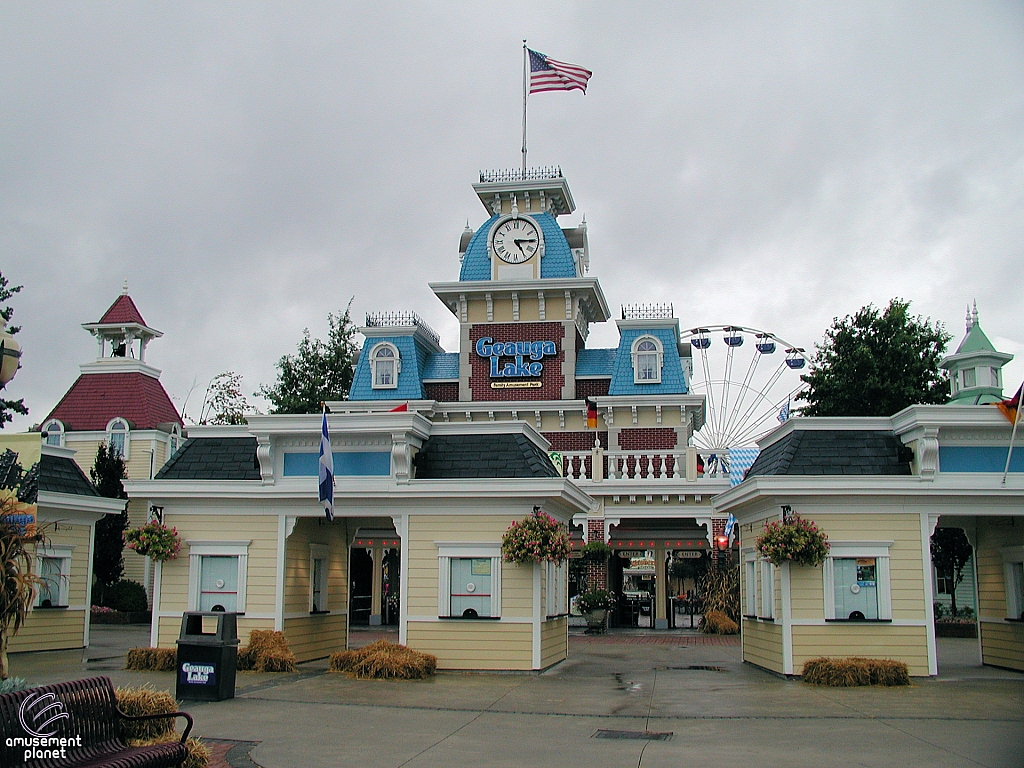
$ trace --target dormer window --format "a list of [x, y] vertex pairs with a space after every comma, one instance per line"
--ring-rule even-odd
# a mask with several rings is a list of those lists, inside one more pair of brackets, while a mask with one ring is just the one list
[[373, 389], [390, 389], [397, 388], [397, 378], [401, 368], [401, 361], [399, 351], [393, 344], [383, 342], [376, 345], [371, 352], [371, 363], [372, 385]]
[[128, 424], [122, 419], [116, 418], [110, 422], [107, 428], [107, 441], [111, 450], [127, 461], [128, 455]]
[[661, 343], [655, 336], [641, 336], [632, 345], [632, 358], [634, 373], [634, 383], [641, 384], [660, 383], [664, 357]]
[[57, 420], [51, 420], [44, 425], [42, 432], [45, 436], [45, 444], [53, 446], [60, 446], [64, 445], [64, 435], [65, 431], [61, 422]]
[[180, 446], [181, 438], [180, 428], [175, 423], [172, 427], [169, 439], [169, 443], [168, 458], [172, 457], [177, 451]]

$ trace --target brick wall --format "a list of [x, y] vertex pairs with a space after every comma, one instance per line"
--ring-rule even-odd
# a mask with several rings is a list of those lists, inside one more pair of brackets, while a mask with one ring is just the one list
[[458, 382], [437, 382], [433, 383], [424, 383], [423, 386], [425, 399], [434, 399], [439, 402], [457, 402], [459, 399], [459, 386]]
[[575, 383], [575, 389], [576, 399], [580, 399], [608, 396], [610, 384], [611, 379], [577, 379]]
[[[587, 586], [591, 589], [607, 589], [607, 564], [595, 564], [591, 563], [586, 565], [585, 572]], [[599, 541], [604, 542], [604, 519], [588, 519], [586, 542]]]
[[625, 428], [620, 431], [618, 439], [619, 447], [624, 450], [664, 450], [677, 448], [677, 436], [675, 430], [670, 427], [656, 427], [654, 428]]
[[[566, 431], [564, 432], [545, 432], [541, 433], [551, 444], [551, 451], [590, 451], [594, 446], [594, 431]], [[603, 448], [608, 448], [608, 432], [598, 432], [600, 443]]]
[[[473, 401], [513, 401], [562, 400], [562, 389], [565, 383], [561, 368], [564, 357], [564, 327], [561, 322], [520, 323], [486, 323], [473, 325], [470, 329], [470, 349], [469, 354], [471, 367], [470, 386]], [[535, 341], [554, 341], [558, 352], [556, 356], [547, 356], [542, 359], [543, 368], [540, 387], [516, 389], [491, 388], [490, 359], [476, 355], [476, 341], [485, 336], [496, 342]], [[514, 379], [494, 379], [494, 381], [527, 381], [531, 377]], [[515, 359], [511, 357], [501, 357], [501, 365]]]

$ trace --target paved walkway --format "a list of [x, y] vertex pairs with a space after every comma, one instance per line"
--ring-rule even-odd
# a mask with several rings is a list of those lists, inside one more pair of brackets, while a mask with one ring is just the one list
[[[198, 733], [213, 742], [221, 765], [271, 768], [357, 766], [427, 767], [494, 766], [746, 766], [983, 766], [1020, 768], [1024, 763], [1024, 675], [977, 665], [975, 640], [940, 640], [940, 676], [901, 689], [825, 689], [775, 677], [741, 662], [736, 644], [703, 644], [687, 633], [626, 633], [597, 638], [572, 636], [569, 660], [541, 675], [439, 674], [433, 680], [412, 682], [360, 681], [325, 672], [323, 661], [302, 665], [297, 675], [239, 673], [237, 698], [219, 703], [187, 703]], [[114, 659], [83, 662], [81, 651], [58, 654], [20, 654], [12, 657], [12, 672], [38, 682], [108, 673], [118, 685], [150, 683], [167, 690], [174, 684], [171, 673], [134, 673], [112, 668]], [[117, 643], [96, 637], [111, 650]]]

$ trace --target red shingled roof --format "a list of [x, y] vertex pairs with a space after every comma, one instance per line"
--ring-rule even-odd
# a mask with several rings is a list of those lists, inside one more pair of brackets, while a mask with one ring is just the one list
[[135, 304], [127, 294], [121, 294], [104, 314], [98, 322], [104, 324], [137, 323], [141, 325], [146, 325], [146, 324]]
[[164, 388], [157, 379], [139, 372], [119, 373], [82, 374], [53, 410], [47, 417], [60, 420], [68, 431], [104, 431], [112, 418], [119, 417], [126, 418], [131, 429], [153, 429], [160, 423], [184, 424]]

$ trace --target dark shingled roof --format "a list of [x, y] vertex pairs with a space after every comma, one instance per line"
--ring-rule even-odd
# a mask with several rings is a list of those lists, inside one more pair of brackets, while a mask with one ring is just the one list
[[912, 453], [892, 432], [871, 430], [808, 430], [794, 429], [793, 432], [762, 450], [745, 477], [764, 475], [909, 475]]
[[38, 483], [38, 491], [98, 497], [99, 492], [76, 462], [71, 458], [44, 454], [40, 457]]
[[525, 435], [505, 433], [484, 435], [437, 435], [430, 437], [416, 458], [417, 479], [502, 478], [528, 478], [559, 477], [558, 473], [547, 454]]
[[156, 479], [227, 480], [261, 480], [258, 461], [256, 457], [257, 444], [256, 437], [213, 437], [188, 439], [156, 475]]

